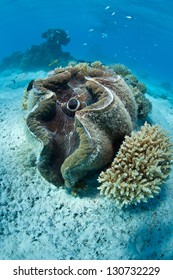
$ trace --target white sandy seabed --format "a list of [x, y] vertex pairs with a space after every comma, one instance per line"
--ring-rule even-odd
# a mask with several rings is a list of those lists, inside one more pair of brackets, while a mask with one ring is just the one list
[[[24, 114], [21, 108], [21, 101], [24, 90], [30, 80], [46, 76], [44, 72], [29, 73], [11, 72], [3, 72], [0, 77], [0, 259], [101, 259], [173, 259], [173, 221], [172, 217], [173, 209], [173, 172], [163, 188], [159, 196], [139, 205], [120, 210], [110, 201], [103, 197], [99, 197], [99, 192], [81, 197], [75, 197], [62, 188], [57, 188], [45, 180], [31, 163], [32, 146], [26, 136], [26, 128]], [[162, 95], [163, 89], [148, 83], [149, 91], [153, 94], [146, 96], [152, 101], [153, 109], [150, 118], [173, 135], [173, 104], [166, 97], [166, 92]], [[160, 97], [154, 97], [154, 93], [161, 92]]]

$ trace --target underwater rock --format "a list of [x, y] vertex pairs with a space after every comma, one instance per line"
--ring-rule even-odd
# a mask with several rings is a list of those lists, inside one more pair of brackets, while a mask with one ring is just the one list
[[45, 41], [39, 45], [34, 45], [30, 48], [23, 52], [15, 52], [11, 55], [3, 59], [0, 65], [0, 72], [8, 68], [19, 68], [25, 71], [40, 69], [48, 70], [53, 69], [58, 66], [66, 66], [69, 62], [69, 61], [74, 59], [69, 52], [62, 52], [62, 45], [66, 45], [70, 42], [70, 38], [68, 34], [64, 30], [60, 29], [49, 29], [41, 35]]
[[32, 88], [28, 93], [28, 110], [30, 110], [26, 120], [29, 130], [33, 134], [42, 142], [43, 146], [39, 159], [38, 168], [43, 177], [55, 185], [65, 184], [66, 187], [72, 187], [90, 171], [99, 170], [112, 161], [113, 158], [125, 136], [130, 134], [135, 127], [137, 122], [137, 105], [134, 97], [130, 89], [123, 79], [108, 67], [95, 67], [84, 63], [73, 66], [69, 66], [64, 68], [58, 68], [46, 78], [34, 81]]
[[131, 74], [131, 71], [123, 64], [114, 64], [111, 66], [114, 71], [119, 75], [123, 77], [124, 77]]
[[138, 118], [142, 120], [145, 120], [152, 109], [152, 105], [150, 101], [145, 97], [145, 93], [147, 92], [147, 89], [144, 83], [138, 81], [137, 77], [124, 65], [122, 64], [115, 64], [111, 66], [112, 68], [115, 72], [117, 74], [124, 78], [125, 82], [128, 84], [131, 89], [133, 93], [138, 107], [137, 112], [138, 110]]

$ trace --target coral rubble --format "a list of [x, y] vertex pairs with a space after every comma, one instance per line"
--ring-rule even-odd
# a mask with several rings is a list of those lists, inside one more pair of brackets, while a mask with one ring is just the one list
[[120, 149], [110, 167], [105, 172], [101, 172], [98, 181], [102, 184], [99, 187], [101, 193], [114, 200], [116, 206], [120, 208], [125, 205], [136, 204], [142, 201], [145, 202], [150, 198], [152, 198], [159, 193], [161, 186], [168, 176], [171, 169], [173, 147], [166, 132], [161, 130], [157, 125], [151, 126], [146, 122], [139, 132], [132, 132], [131, 136], [125, 136], [125, 139]]

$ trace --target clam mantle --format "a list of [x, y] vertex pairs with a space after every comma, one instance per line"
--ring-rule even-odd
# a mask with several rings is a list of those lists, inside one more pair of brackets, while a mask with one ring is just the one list
[[138, 106], [132, 91], [123, 78], [110, 68], [101, 65], [81, 63], [76, 65], [55, 69], [47, 78], [34, 81], [28, 88], [28, 111], [30, 109], [26, 121], [28, 127], [30, 131], [37, 139], [41, 141], [43, 146], [38, 163], [38, 168], [43, 177], [50, 182], [58, 186], [63, 184], [67, 187], [73, 187], [79, 181], [92, 171], [101, 170], [112, 161], [125, 136], [130, 134], [137, 124]]

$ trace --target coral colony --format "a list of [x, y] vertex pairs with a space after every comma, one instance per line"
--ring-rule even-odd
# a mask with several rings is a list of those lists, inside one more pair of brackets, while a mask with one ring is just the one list
[[[100, 62], [71, 64], [63, 68], [56, 68], [47, 78], [33, 81], [25, 93], [23, 101], [24, 107], [27, 111], [26, 123], [31, 133], [42, 143], [41, 150], [38, 160], [38, 169], [45, 179], [57, 186], [63, 185], [71, 189], [93, 171], [101, 172], [98, 179], [101, 184], [99, 188], [101, 193], [112, 199], [117, 207], [122, 207], [131, 204], [135, 204], [152, 197], [160, 192], [161, 184], [168, 178], [172, 159], [172, 145], [168, 136], [157, 126], [151, 126], [145, 123], [140, 130], [136, 132], [140, 120], [145, 121], [152, 107], [150, 101], [145, 97], [146, 87], [123, 65], [104, 66]], [[44, 36], [52, 36], [49, 32]]]
[[42, 69], [49, 70], [54, 68], [60, 65], [67, 65], [69, 61], [74, 58], [67, 52], [62, 52], [62, 45], [66, 46], [70, 42], [70, 38], [68, 34], [64, 30], [60, 29], [50, 29], [45, 32], [42, 35], [44, 42], [39, 45], [34, 45], [29, 49], [24, 52], [15, 52], [8, 57], [4, 58], [0, 66], [1, 71], [8, 68], [19, 68], [25, 71], [31, 70]]
[[119, 151], [111, 165], [105, 172], [101, 172], [98, 181], [103, 184], [99, 188], [103, 194], [113, 199], [118, 207], [122, 207], [129, 204], [136, 204], [142, 201], [147, 202], [147, 198], [152, 198], [159, 193], [161, 185], [165, 182], [171, 170], [171, 165], [172, 155], [171, 150], [172, 146], [166, 133], [160, 129], [157, 125], [151, 126], [146, 122], [139, 132], [136, 133], [132, 132], [131, 136], [125, 136], [125, 140], [121, 146]]

